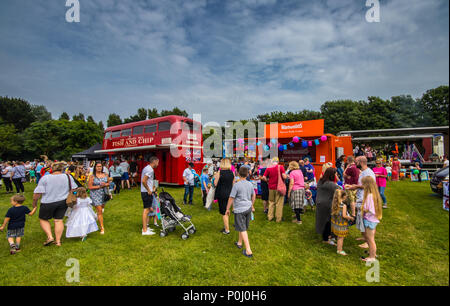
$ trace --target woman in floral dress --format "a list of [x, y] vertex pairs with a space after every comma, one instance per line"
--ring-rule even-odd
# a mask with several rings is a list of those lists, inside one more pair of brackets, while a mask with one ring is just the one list
[[105, 205], [105, 194], [109, 194], [108, 188], [111, 180], [103, 171], [103, 165], [98, 162], [94, 166], [92, 175], [89, 178], [88, 187], [90, 190], [90, 196], [92, 200], [92, 204], [95, 208], [97, 214], [101, 229], [100, 234], [105, 234], [103, 219], [103, 212]]

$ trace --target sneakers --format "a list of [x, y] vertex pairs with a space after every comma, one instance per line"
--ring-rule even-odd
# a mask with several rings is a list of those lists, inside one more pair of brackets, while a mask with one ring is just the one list
[[144, 236], [151, 235], [155, 235], [156, 233], [154, 232], [149, 228], [148, 227], [146, 232], [142, 231], [142, 235]]
[[230, 231], [226, 231], [225, 229], [222, 229], [221, 233], [225, 234], [226, 235], [230, 234]]
[[11, 244], [13, 245], [10, 245], [10, 254], [13, 255], [17, 253], [16, 247], [15, 244]]

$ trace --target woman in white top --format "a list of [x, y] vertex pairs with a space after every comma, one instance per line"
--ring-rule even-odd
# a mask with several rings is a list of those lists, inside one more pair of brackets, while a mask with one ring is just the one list
[[[52, 166], [52, 174], [47, 174], [40, 179], [38, 185], [34, 191], [33, 202], [33, 208], [38, 206], [36, 205], [41, 198], [41, 203], [39, 211], [39, 218], [41, 227], [47, 236], [47, 240], [44, 242], [44, 246], [48, 246], [54, 243], [58, 246], [61, 246], [61, 239], [64, 229], [63, 219], [67, 209], [66, 200], [70, 191], [71, 192], [78, 187], [71, 175], [64, 174], [63, 172], [65, 165], [64, 163], [54, 163]], [[53, 236], [51, 226], [49, 220], [54, 219], [55, 234], [56, 242]]]
[[12, 181], [12, 166], [10, 162], [5, 163], [5, 167], [2, 172], [2, 174], [3, 180], [5, 184], [6, 192], [7, 193], [13, 192]]

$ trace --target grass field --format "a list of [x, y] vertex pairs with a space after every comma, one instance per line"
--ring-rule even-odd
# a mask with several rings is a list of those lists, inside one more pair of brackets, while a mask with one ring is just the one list
[[[261, 201], [257, 199], [255, 219], [250, 226], [249, 235], [254, 255], [252, 259], [244, 257], [233, 243], [237, 238], [237, 232], [227, 236], [219, 232], [222, 228], [221, 218], [216, 206], [211, 212], [201, 207], [201, 192], [195, 189], [194, 206], [181, 206], [184, 213], [192, 215], [198, 232], [185, 241], [181, 240], [180, 228], [166, 237], [140, 235], [142, 207], [139, 190], [124, 191], [107, 204], [105, 211], [105, 224], [106, 234], [92, 233], [84, 243], [77, 239], [63, 239], [63, 246], [59, 248], [55, 246], [43, 247], [42, 244], [46, 237], [40, 229], [37, 215], [28, 218], [21, 253], [11, 256], [4, 232], [0, 241], [0, 285], [199, 285], [355, 285], [449, 285], [449, 214], [443, 210], [441, 198], [431, 193], [428, 182], [416, 183], [403, 181], [389, 183], [386, 193], [390, 208], [384, 211], [384, 218], [379, 226], [376, 238], [380, 263], [380, 283], [368, 283], [365, 277], [368, 267], [358, 259], [364, 253], [357, 247], [359, 234], [353, 226], [343, 245], [349, 256], [345, 257], [337, 255], [335, 247], [322, 244], [314, 229], [315, 217], [313, 212], [309, 211], [303, 216], [303, 225], [291, 224], [292, 211], [286, 205], [284, 211], [284, 223], [266, 222]], [[66, 261], [70, 258], [77, 258], [80, 264], [80, 283], [66, 283]], [[4, 187], [0, 191], [0, 215], [2, 219], [10, 205]], [[182, 203], [183, 188], [166, 188], [175, 198], [178, 204]], [[34, 184], [26, 184], [27, 204], [30, 208]]]

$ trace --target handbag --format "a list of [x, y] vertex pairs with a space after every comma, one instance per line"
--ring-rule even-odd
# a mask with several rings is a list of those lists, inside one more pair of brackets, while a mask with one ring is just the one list
[[67, 173], [66, 175], [68, 179], [69, 185], [69, 191], [68, 195], [66, 199], [66, 203], [69, 208], [72, 208], [75, 204], [76, 206], [77, 201], [76, 192], [75, 190], [72, 190], [72, 187], [69, 175]]
[[211, 187], [209, 190], [209, 191], [206, 198], [205, 208], [208, 209], [210, 208], [213, 202], [214, 201], [216, 188], [215, 187]]
[[277, 191], [283, 196], [287, 195], [286, 194], [286, 186], [283, 179], [282, 178], [281, 172], [281, 168], [278, 164], [278, 174], [277, 187]]
[[103, 202], [105, 203], [109, 201], [110, 199], [111, 201], [111, 194], [109, 193], [109, 189], [107, 188], [106, 187], [104, 191]]

